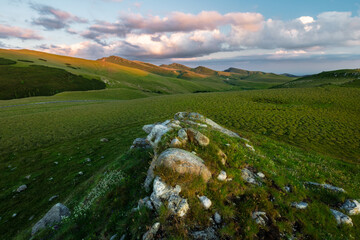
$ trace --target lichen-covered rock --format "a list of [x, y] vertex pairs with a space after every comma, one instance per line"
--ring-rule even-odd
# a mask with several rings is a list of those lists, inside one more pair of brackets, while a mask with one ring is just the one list
[[336, 187], [329, 184], [321, 184], [314, 182], [305, 182], [305, 184], [315, 186], [321, 187], [325, 189], [331, 190], [332, 191], [345, 193], [346, 191], [342, 188]]
[[338, 224], [347, 224], [353, 226], [352, 219], [348, 216], [336, 210], [332, 209], [330, 209]]
[[257, 211], [252, 213], [252, 217], [255, 221], [256, 223], [260, 225], [265, 226], [268, 219], [265, 212]]
[[225, 181], [227, 179], [227, 175], [225, 171], [221, 171], [217, 178], [219, 181]]
[[153, 192], [150, 197], [150, 199], [152, 203], [157, 210], [159, 210], [163, 203], [163, 201], [167, 201], [168, 203], [168, 209], [180, 217], [186, 216], [185, 215], [189, 209], [189, 206], [186, 199], [183, 199], [179, 194], [181, 191], [181, 187], [178, 185], [173, 188], [162, 181], [160, 177], [156, 177], [153, 184]]
[[193, 239], [200, 240], [215, 240], [220, 239], [217, 236], [215, 229], [212, 227], [210, 227], [206, 229], [201, 231], [196, 231], [191, 234]]
[[163, 166], [181, 174], [189, 174], [201, 176], [206, 182], [211, 178], [211, 173], [205, 165], [203, 160], [197, 156], [189, 152], [182, 149], [173, 148], [169, 148], [160, 154], [158, 158], [156, 159], [155, 166]]
[[261, 185], [261, 184], [257, 179], [256, 175], [248, 169], [246, 168], [245, 168], [241, 170], [241, 175], [243, 179], [244, 180], [249, 183], [250, 183], [250, 184]]
[[33, 226], [32, 231], [32, 236], [40, 230], [57, 223], [60, 223], [63, 217], [71, 216], [70, 215], [70, 210], [64, 205], [60, 203], [57, 203], [46, 213], [42, 219], [41, 219]]
[[343, 204], [341, 208], [345, 210], [349, 215], [356, 215], [360, 214], [360, 203], [356, 200], [346, 200], [344, 204]]
[[187, 135], [190, 142], [193, 142], [199, 145], [204, 147], [208, 145], [210, 142], [209, 138], [204, 135], [200, 132], [191, 128], [188, 128], [187, 131]]
[[160, 223], [158, 222], [154, 224], [153, 225], [143, 236], [142, 239], [145, 240], [149, 240], [156, 239], [153, 237], [155, 237], [157, 233], [160, 228]]
[[294, 202], [290, 204], [292, 205], [291, 206], [296, 208], [299, 209], [306, 209], [308, 207], [308, 203], [304, 202]]
[[198, 197], [202, 204], [205, 209], [209, 209], [211, 207], [212, 203], [210, 199], [205, 196], [198, 196]]
[[136, 138], [133, 142], [132, 147], [131, 145], [130, 149], [138, 148], [145, 149], [151, 148], [151, 145], [147, 142], [145, 138]]
[[222, 221], [221, 215], [217, 212], [214, 214], [214, 220], [216, 224], [220, 224]]

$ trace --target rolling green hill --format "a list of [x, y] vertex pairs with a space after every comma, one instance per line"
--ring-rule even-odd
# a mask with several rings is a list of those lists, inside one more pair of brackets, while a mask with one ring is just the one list
[[308, 76], [302, 77], [297, 79], [274, 87], [277, 88], [297, 88], [310, 87], [314, 87], [333, 84], [334, 85], [353, 87], [358, 87], [360, 79], [360, 69], [344, 69], [342, 70], [330, 71]]

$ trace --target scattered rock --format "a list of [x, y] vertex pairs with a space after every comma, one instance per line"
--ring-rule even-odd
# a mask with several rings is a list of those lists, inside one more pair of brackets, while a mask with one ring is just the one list
[[263, 179], [264, 177], [265, 179], [265, 176], [262, 172], [258, 172], [257, 175], [259, 177]]
[[24, 185], [19, 186], [16, 191], [19, 192], [21, 192], [27, 189], [27, 185], [24, 184]]
[[344, 204], [342, 205], [341, 209], [343, 209], [350, 215], [356, 215], [360, 214], [360, 203], [356, 200], [346, 200]]
[[249, 143], [245, 143], [245, 146], [251, 150], [251, 151], [255, 152], [255, 150], [253, 146], [248, 144]]
[[64, 205], [60, 203], [57, 203], [46, 213], [42, 219], [41, 219], [33, 226], [31, 235], [32, 234], [33, 235], [39, 231], [40, 230], [45, 228], [45, 227], [53, 225], [53, 224], [61, 222], [62, 218], [65, 217], [70, 216], [70, 212], [68, 208]]
[[338, 224], [348, 224], [352, 226], [353, 226], [352, 219], [348, 216], [336, 210], [332, 209], [330, 209], [330, 210], [334, 216]]
[[214, 215], [214, 220], [216, 224], [220, 224], [222, 220], [221, 216], [217, 211]]
[[177, 138], [175, 138], [171, 141], [170, 146], [173, 148], [179, 148], [183, 145], [182, 144]]
[[158, 222], [154, 224], [153, 225], [150, 229], [150, 230], [145, 233], [142, 238], [144, 240], [150, 240], [155, 239], [155, 237], [160, 227], [160, 223]]
[[83, 175], [83, 173], [81, 170], [79, 173], [78, 171], [78, 175], [81, 175], [79, 176]]
[[254, 219], [257, 224], [264, 226], [266, 226], [266, 223], [268, 219], [265, 212], [257, 211], [252, 213], [252, 218]]
[[294, 202], [290, 204], [292, 205], [291, 206], [296, 208], [299, 209], [306, 209], [308, 207], [308, 203], [304, 202]]
[[53, 177], [51, 177], [47, 180], [52, 181], [53, 179]]
[[212, 227], [210, 227], [206, 229], [205, 230], [193, 232], [191, 235], [192, 235], [193, 239], [202, 240], [215, 240], [219, 239], [216, 234], [216, 232], [214, 228]]
[[59, 165], [58, 164], [57, 160], [56, 162], [54, 162], [55, 165]]
[[14, 213], [12, 216], [12, 218], [16, 217], [17, 215], [17, 213]]
[[191, 128], [188, 128], [187, 131], [187, 135], [190, 142], [193, 142], [199, 145], [204, 147], [208, 145], [210, 142], [209, 138], [204, 135], [198, 131]]
[[182, 149], [173, 148], [169, 148], [160, 154], [158, 158], [156, 159], [155, 166], [164, 166], [178, 173], [183, 174], [187, 174], [185, 173], [202, 176], [203, 179], [207, 182], [211, 177], [211, 173], [205, 165], [203, 160], [197, 156], [189, 152]]
[[107, 142], [110, 141], [106, 138], [102, 138], [101, 137], [100, 142]]
[[29, 175], [25, 176], [25, 178], [29, 180], [31, 177], [30, 173]]
[[284, 189], [286, 192], [291, 192], [291, 190], [290, 186], [285, 186]]
[[249, 170], [250, 169], [245, 168], [241, 170], [242, 174], [241, 172], [242, 175], [241, 175], [243, 179], [244, 180], [249, 183], [251, 184], [260, 185], [262, 184], [258, 181], [257, 182], [257, 178], [254, 173]]
[[142, 149], [146, 149], [151, 148], [151, 145], [147, 142], [145, 138], [136, 138], [133, 142], [132, 147], [131, 145], [130, 149], [138, 148]]
[[221, 171], [217, 178], [219, 181], [225, 181], [227, 179], [227, 175], [225, 171]]
[[144, 197], [146, 198], [141, 199], [138, 201], [138, 205], [137, 210], [144, 206], [152, 210], [154, 209], [152, 205], [151, 201], [149, 197]]
[[91, 158], [87, 158], [86, 157], [85, 162], [91, 162], [92, 161]]
[[58, 195], [55, 195], [49, 198], [49, 202], [53, 201], [54, 199], [58, 198]]
[[345, 193], [346, 191], [342, 188], [336, 187], [329, 184], [321, 184], [314, 182], [305, 182], [305, 184], [321, 187], [325, 189], [332, 190], [332, 191]]
[[205, 209], [209, 209], [210, 208], [212, 204], [211, 200], [206, 197], [207, 196], [198, 196], [198, 197], [202, 204]]
[[32, 216], [30, 216], [28, 220], [31, 221], [33, 220], [34, 216], [33, 214]]
[[148, 134], [150, 134], [151, 131], [156, 124], [147, 124], [149, 125], [144, 125], [142, 129]]
[[226, 154], [220, 149], [219, 149], [217, 154], [220, 158], [221, 160], [221, 162], [224, 166], [226, 164], [227, 158]]

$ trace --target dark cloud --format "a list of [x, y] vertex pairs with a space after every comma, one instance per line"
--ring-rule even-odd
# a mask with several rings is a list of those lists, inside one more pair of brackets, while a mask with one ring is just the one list
[[37, 18], [32, 21], [33, 24], [42, 26], [47, 30], [56, 30], [66, 28], [68, 28], [70, 23], [85, 23], [89, 22], [85, 19], [76, 16], [69, 13], [46, 5], [36, 4], [31, 3], [30, 5], [32, 9], [36, 10], [39, 14], [41, 16]]

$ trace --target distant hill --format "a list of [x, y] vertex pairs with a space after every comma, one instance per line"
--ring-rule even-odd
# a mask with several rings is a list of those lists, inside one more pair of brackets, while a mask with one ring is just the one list
[[311, 75], [299, 78], [293, 81], [288, 82], [278, 86], [275, 86], [275, 88], [296, 88], [311, 87], [315, 87], [327, 85], [333, 85], [353, 87], [360, 87], [360, 69], [343, 69], [341, 70], [322, 72], [318, 74]]

